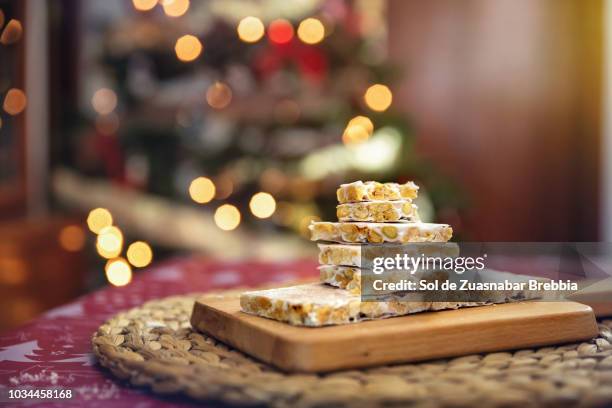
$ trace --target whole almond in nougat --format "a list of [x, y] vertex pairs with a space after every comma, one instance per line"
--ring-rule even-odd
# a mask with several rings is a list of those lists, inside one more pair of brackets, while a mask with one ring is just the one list
[[332, 325], [346, 324], [366, 320], [404, 315], [428, 310], [431, 306], [431, 302], [403, 301], [391, 297], [387, 300], [379, 302], [362, 302], [360, 295], [320, 283], [312, 283], [288, 287], [246, 292], [241, 295], [240, 302], [242, 311], [259, 316], [289, 323], [293, 325], [314, 327]]

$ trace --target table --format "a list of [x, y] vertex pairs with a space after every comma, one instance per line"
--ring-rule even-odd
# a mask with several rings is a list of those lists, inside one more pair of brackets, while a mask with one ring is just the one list
[[[56, 387], [72, 390], [74, 396], [70, 401], [71, 405], [93, 407], [111, 406], [139, 408], [191, 405], [188, 400], [179, 398], [160, 398], [145, 390], [128, 386], [114, 379], [97, 364], [91, 352], [90, 340], [93, 333], [104, 321], [119, 311], [138, 306], [148, 300], [174, 295], [241, 286], [253, 286], [265, 283], [295, 280], [317, 275], [316, 264], [312, 259], [278, 263], [218, 261], [202, 258], [192, 257], [166, 261], [136, 274], [134, 280], [127, 287], [107, 287], [84, 296], [71, 303], [51, 310], [28, 324], [0, 335], [0, 395], [5, 398], [8, 388], [27, 388], [48, 389]], [[66, 400], [49, 400], [39, 403], [45, 407], [66, 406]], [[0, 403], [8, 401], [4, 398]]]

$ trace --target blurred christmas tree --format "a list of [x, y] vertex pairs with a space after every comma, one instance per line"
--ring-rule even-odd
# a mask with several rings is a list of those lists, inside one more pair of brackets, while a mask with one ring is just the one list
[[121, 10], [95, 26], [104, 36], [104, 48], [90, 52], [97, 57], [95, 68], [87, 72], [91, 98], [90, 114], [93, 130], [77, 137], [72, 163], [80, 172], [179, 200], [211, 205], [211, 211], [220, 207], [214, 220], [221, 229], [232, 229], [241, 220], [255, 225], [258, 218], [271, 218], [278, 227], [304, 232], [312, 218], [335, 219], [335, 189], [342, 182], [364, 179], [403, 181], [413, 179], [425, 187], [419, 205], [423, 219], [433, 219], [436, 210], [443, 215], [442, 221], [458, 222], [453, 218], [459, 203], [453, 187], [415, 154], [410, 126], [403, 117], [394, 112], [391, 89], [398, 75], [385, 60], [385, 2], [381, 0], [355, 1], [249, 1], [219, 0], [191, 2], [184, 0], [135, 0], [116, 4]]

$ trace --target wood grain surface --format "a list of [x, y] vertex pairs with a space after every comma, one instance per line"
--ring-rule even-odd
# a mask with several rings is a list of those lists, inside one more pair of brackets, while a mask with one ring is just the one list
[[431, 359], [571, 342], [593, 338], [599, 332], [592, 309], [588, 306], [572, 302], [523, 302], [425, 313], [346, 325], [317, 328], [297, 327], [241, 312], [238, 295], [199, 298], [195, 303], [191, 321], [193, 327], [262, 361], [287, 371], [322, 372], [394, 363], [419, 361]]

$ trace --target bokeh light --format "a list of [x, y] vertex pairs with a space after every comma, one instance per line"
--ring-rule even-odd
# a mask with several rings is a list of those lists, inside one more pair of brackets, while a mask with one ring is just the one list
[[113, 222], [113, 218], [111, 214], [107, 209], [103, 208], [97, 208], [90, 211], [87, 220], [87, 225], [91, 231], [97, 234], [104, 228], [111, 226]]
[[163, 0], [161, 4], [166, 15], [170, 17], [179, 17], [183, 15], [188, 11], [190, 4], [190, 0]]
[[116, 249], [111, 251], [108, 251], [103, 248], [96, 241], [96, 251], [100, 257], [107, 259], [112, 259], [118, 257], [121, 253], [121, 248]]
[[105, 272], [108, 282], [115, 286], [124, 286], [130, 283], [132, 279], [132, 271], [130, 266], [127, 261], [123, 258], [118, 258], [107, 261], [105, 268]]
[[365, 172], [382, 172], [390, 169], [396, 161], [399, 155], [402, 137], [402, 133], [398, 129], [391, 127], [384, 127], [377, 130], [372, 137], [365, 143], [359, 144], [353, 149], [354, 157], [353, 167], [357, 170]]
[[82, 227], [77, 225], [69, 225], [62, 228], [59, 233], [58, 238], [61, 247], [67, 251], [72, 252], [77, 252], [83, 249], [85, 243], [86, 237], [85, 233]]
[[264, 192], [259, 192], [252, 196], [249, 205], [251, 211], [256, 217], [261, 218], [267, 218], [273, 215], [276, 209], [276, 201], [272, 195], [268, 193]]
[[229, 231], [237, 228], [240, 223], [241, 219], [241, 215], [239, 211], [235, 206], [229, 204], [225, 204], [217, 208], [214, 215], [214, 220], [216, 225], [222, 230]]
[[132, 0], [135, 9], [141, 11], [147, 11], [152, 9], [157, 5], [158, 1], [159, 0]]
[[4, 25], [5, 17], [4, 13], [0, 8], [0, 28], [1, 30]]
[[189, 62], [195, 60], [201, 53], [203, 48], [201, 43], [199, 39], [192, 35], [184, 35], [177, 40], [175, 46], [175, 52], [178, 59], [184, 62]]
[[11, 88], [6, 93], [3, 105], [3, 109], [10, 115], [16, 115], [22, 112], [26, 108], [27, 104], [27, 98], [25, 94], [22, 90], [15, 88]]
[[342, 140], [345, 145], [352, 145], [361, 143], [365, 142], [369, 138], [369, 134], [367, 132], [363, 127], [356, 125], [349, 125], [345, 130], [342, 136]]
[[294, 35], [294, 31], [293, 27], [290, 22], [284, 19], [278, 19], [271, 22], [268, 27], [268, 36], [270, 40], [274, 43], [279, 44], [284, 44], [289, 43], [292, 39]]
[[110, 226], [102, 229], [98, 235], [97, 240], [97, 246], [103, 251], [109, 253], [113, 253], [117, 251], [120, 251], [123, 245], [123, 235], [121, 231], [115, 226]]
[[112, 90], [107, 88], [100, 88], [93, 94], [92, 98], [91, 103], [93, 107], [96, 112], [102, 115], [107, 115], [114, 111], [117, 105], [117, 97], [116, 93]]
[[380, 112], [384, 111], [389, 108], [392, 102], [392, 93], [390, 89], [385, 85], [379, 84], [374, 84], [367, 89], [364, 98], [365, 102], [370, 109]]
[[150, 264], [153, 257], [153, 253], [151, 247], [146, 243], [142, 241], [137, 241], [129, 245], [126, 253], [129, 263], [136, 267], [144, 267]]
[[370, 136], [374, 132], [374, 127], [373, 123], [370, 118], [360, 115], [351, 119], [348, 124], [350, 126], [359, 126], [365, 129]]
[[342, 138], [343, 142], [347, 145], [358, 144], [367, 141], [372, 134], [374, 129], [372, 121], [368, 118], [364, 116], [357, 116], [350, 120], [343, 134]]
[[207, 101], [210, 106], [216, 109], [222, 109], [229, 105], [232, 99], [232, 92], [230, 88], [225, 84], [220, 82], [216, 82], [207, 89], [206, 96]]
[[12, 18], [7, 24], [4, 30], [0, 36], [0, 43], [4, 45], [8, 45], [13, 44], [17, 42], [21, 39], [23, 32], [23, 28], [21, 22]]
[[192, 181], [189, 187], [189, 194], [192, 199], [197, 203], [202, 204], [210, 202], [214, 197], [216, 192], [216, 188], [214, 183], [209, 178], [203, 177], [198, 177]]
[[307, 18], [300, 23], [297, 30], [297, 34], [300, 40], [307, 44], [316, 44], [322, 41], [325, 35], [325, 30], [324, 26], [321, 21], [315, 18]]
[[264, 24], [262, 22], [258, 17], [249, 16], [242, 19], [239, 23], [237, 29], [238, 35], [241, 40], [248, 43], [253, 43], [259, 41], [263, 37], [265, 30]]
[[28, 279], [30, 274], [28, 265], [26, 263], [23, 258], [8, 256], [0, 257], [0, 285], [7, 285], [12, 286], [24, 284]]

